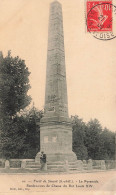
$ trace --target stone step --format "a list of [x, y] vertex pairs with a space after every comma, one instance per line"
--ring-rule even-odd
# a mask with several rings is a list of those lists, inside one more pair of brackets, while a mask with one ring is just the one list
[[33, 171], [31, 170], [41, 170], [37, 168], [39, 167], [35, 167], [29, 168], [31, 167], [26, 167], [25, 169]]
[[31, 164], [29, 165], [34, 164], [39, 164], [39, 162], [32, 161], [28, 161], [28, 162], [25, 163], [27, 164]]
[[64, 165], [49, 165], [51, 164], [48, 165], [47, 163], [47, 167], [64, 167]]
[[84, 164], [83, 167], [87, 167], [87, 165], [85, 166]]
[[52, 164], [54, 163], [50, 164], [47, 164], [47, 169], [50, 170], [63, 171], [64, 169], [64, 163], [59, 163], [61, 164], [56, 163]]
[[52, 172], [56, 171], [54, 172], [64, 172], [64, 167], [59, 167], [61, 168], [58, 167], [54, 168], [56, 167], [49, 168], [51, 167], [47, 167], [47, 170]]
[[67, 163], [70, 165], [74, 165], [78, 166], [78, 163], [76, 162], [71, 163], [73, 162], [69, 163], [71, 162]]
[[[48, 164], [53, 165], [57, 165], [62, 164], [60, 165], [65, 165], [65, 162], [61, 161], [63, 162], [57, 161], [59, 162], [47, 162], [47, 165], [50, 165]], [[69, 165], [76, 165], [77, 167], [78, 163], [76, 162], [68, 162]]]
[[[47, 168], [48, 170], [53, 172], [54, 171], [58, 172], [63, 171], [65, 171], [65, 165], [64, 161], [57, 161], [55, 162], [47, 162]], [[28, 161], [26, 164], [26, 168], [28, 169], [32, 169], [30, 168], [35, 169], [40, 169], [41, 166], [39, 162]], [[76, 161], [72, 162], [68, 162], [68, 167], [69, 171], [79, 171], [79, 169], [77, 161], [75, 162]], [[87, 166], [84, 167], [84, 168], [85, 169]]]
[[47, 166], [47, 169], [64, 169], [64, 167], [62, 166], [56, 166], [58, 167], [52, 166]]
[[34, 165], [26, 165], [26, 168], [40, 168], [40, 165], [36, 165], [32, 164]]
[[80, 169], [77, 167], [70, 167], [72, 166], [68, 167], [69, 171], [71, 169]]
[[67, 167], [72, 168], [77, 168], [79, 166], [75, 165], [70, 165]]
[[26, 161], [26, 168], [40, 168], [40, 166], [41, 166], [39, 162], [28, 161], [27, 163]]
[[64, 165], [64, 162], [60, 161], [56, 161], [58, 162], [47, 162], [47, 165]]

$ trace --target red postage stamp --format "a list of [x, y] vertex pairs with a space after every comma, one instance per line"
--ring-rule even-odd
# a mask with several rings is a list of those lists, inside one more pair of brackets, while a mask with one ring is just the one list
[[100, 1], [96, 0], [98, 1], [92, 0], [87, 0], [86, 3], [87, 25], [87, 32], [112, 32], [112, 0], [104, 0]]

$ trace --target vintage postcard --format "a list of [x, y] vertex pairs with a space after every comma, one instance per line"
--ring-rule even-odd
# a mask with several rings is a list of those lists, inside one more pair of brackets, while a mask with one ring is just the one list
[[116, 4], [116, 0], [9, 0], [0, 0], [0, 130], [0, 195], [17, 194], [33, 194], [72, 194], [103, 195], [116, 194], [116, 88]]

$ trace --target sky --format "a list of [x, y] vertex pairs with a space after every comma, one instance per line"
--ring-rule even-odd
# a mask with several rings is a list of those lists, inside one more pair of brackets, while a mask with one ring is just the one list
[[[109, 41], [103, 41], [95, 39], [91, 34], [86, 32], [85, 5], [84, 0], [76, 1], [78, 0], [58, 0], [62, 4], [63, 14], [64, 38], [65, 49], [66, 69], [67, 78], [68, 98], [69, 117], [71, 115], [77, 115], [86, 122], [92, 119], [97, 118], [103, 126], [108, 128], [112, 131], [116, 131], [116, 56], [115, 51], [116, 39]], [[47, 46], [48, 34], [49, 5], [53, 1], [49, 0], [0, 0], [0, 50], [3, 51], [4, 56], [6, 55], [8, 50], [11, 50], [13, 56], [18, 56], [24, 60], [31, 73], [30, 76], [30, 82], [31, 88], [29, 92], [36, 107], [40, 110], [44, 108], [45, 85], [46, 75]]]

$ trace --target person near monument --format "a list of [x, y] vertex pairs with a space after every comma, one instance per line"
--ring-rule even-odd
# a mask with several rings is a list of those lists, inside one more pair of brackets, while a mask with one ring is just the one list
[[42, 150], [40, 158], [41, 170], [47, 170], [46, 157], [46, 155]]

